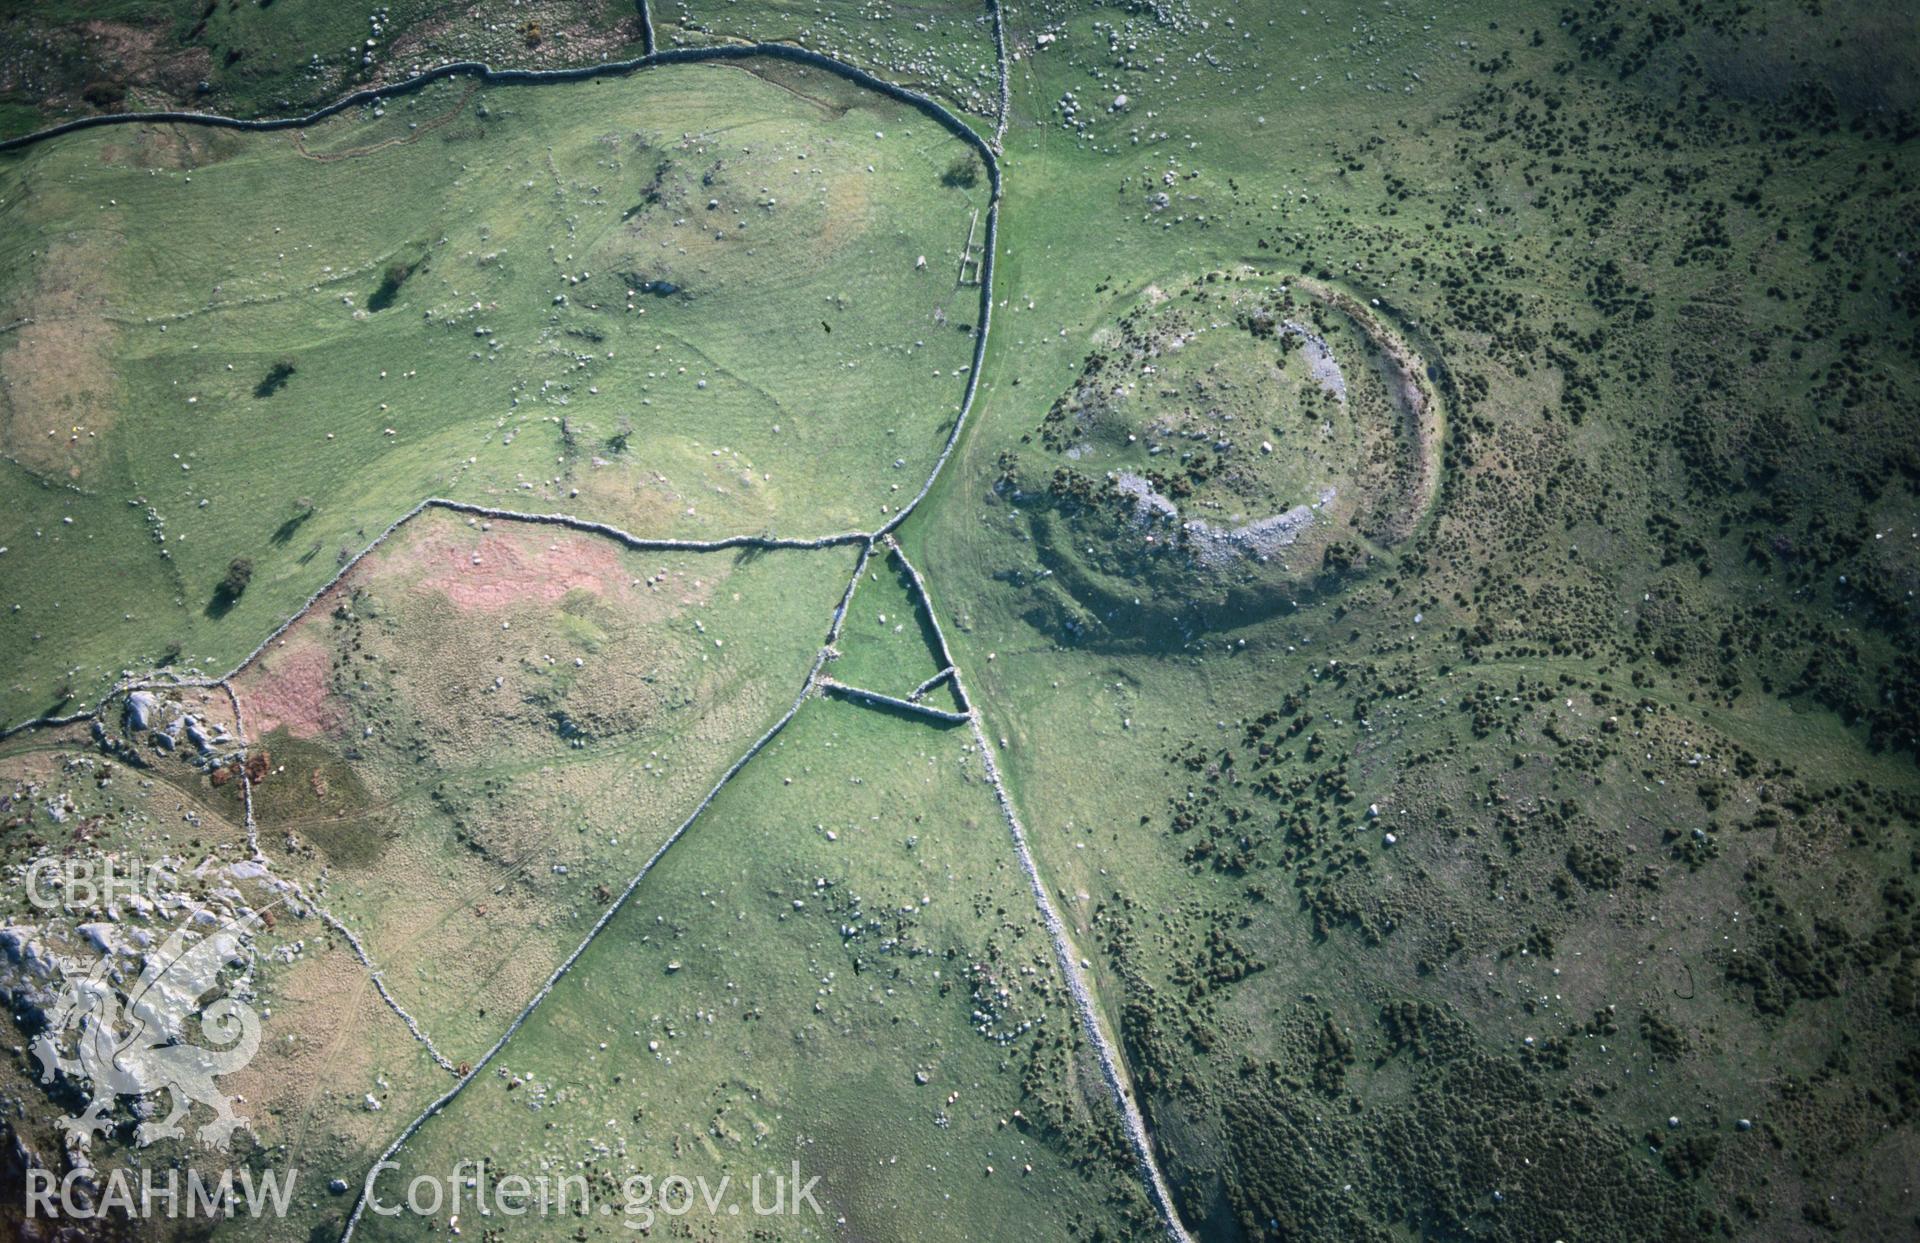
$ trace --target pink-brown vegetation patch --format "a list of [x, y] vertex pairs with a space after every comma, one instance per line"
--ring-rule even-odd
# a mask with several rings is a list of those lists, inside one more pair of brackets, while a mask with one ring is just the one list
[[271, 649], [234, 684], [251, 735], [255, 740], [283, 727], [296, 737], [310, 738], [338, 731], [346, 721], [346, 707], [330, 690], [330, 650], [318, 644], [302, 644], [293, 648]]
[[417, 539], [392, 557], [394, 571], [417, 567], [423, 571], [414, 590], [442, 594], [463, 611], [492, 613], [530, 605], [554, 605], [574, 590], [584, 590], [602, 598], [625, 594], [631, 581], [614, 545], [607, 539], [549, 527], [497, 528], [488, 532], [469, 529], [436, 530]]

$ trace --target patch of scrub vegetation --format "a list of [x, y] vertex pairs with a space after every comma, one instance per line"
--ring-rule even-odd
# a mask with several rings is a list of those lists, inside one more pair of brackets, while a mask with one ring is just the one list
[[[0, 322], [22, 321], [0, 344], [7, 453], [43, 484], [9, 485], [3, 538], [9, 607], [0, 611], [0, 720], [45, 712], [54, 683], [69, 678], [83, 702], [177, 642], [183, 666], [221, 673], [393, 520], [431, 493], [608, 521], [643, 534], [707, 539], [760, 532], [799, 537], [878, 527], [918, 488], [950, 430], [966, 382], [978, 290], [957, 284], [958, 254], [987, 189], [944, 188], [938, 177], [963, 146], [921, 114], [822, 74], [759, 76], [738, 65], [661, 67], [611, 81], [479, 89], [455, 80], [296, 133], [208, 135], [191, 127], [112, 127], [66, 136], [0, 159], [0, 190], [14, 223], [0, 243]], [[235, 557], [254, 563], [253, 582], [206, 609]], [[276, 542], [292, 497], [314, 503], [294, 536]]]
[[252, 741], [252, 754], [261, 758], [262, 779], [253, 783], [252, 792], [256, 822], [283, 834], [295, 835], [329, 862], [348, 869], [370, 867], [384, 854], [386, 840], [367, 819], [375, 801], [351, 762], [339, 751], [309, 738], [298, 737], [284, 724]]
[[368, 298], [367, 309], [373, 313], [388, 309], [394, 305], [403, 286], [424, 265], [424, 258], [410, 263], [396, 261], [388, 265], [383, 271], [379, 285]]
[[603, 537], [532, 524], [481, 521], [431, 509], [401, 529], [235, 680], [261, 770], [252, 794], [260, 838], [339, 915], [356, 927], [394, 992], [452, 1058], [473, 1058], [486, 1047], [651, 853], [691, 813], [729, 764], [793, 702], [816, 656], [853, 561], [852, 550], [760, 554], [633, 551]]
[[[511, 1178], [578, 1172], [615, 1214], [627, 1210], [622, 1183], [636, 1171], [728, 1184], [742, 1208], [696, 1209], [691, 1221], [725, 1239], [800, 1231], [876, 1238], [967, 1239], [1001, 1236], [1013, 1221], [1024, 1238], [1141, 1238], [1155, 1229], [1099, 1068], [1083, 1045], [1053, 953], [968, 735], [916, 725], [841, 702], [813, 700], [660, 862], [544, 1005], [454, 1102], [421, 1128], [377, 1186], [383, 1199], [456, 1157], [483, 1162], [490, 1189]], [[796, 1164], [821, 1213], [805, 1205], [776, 1223], [749, 1211], [750, 1181], [759, 1175], [763, 1204]], [[373, 1239], [419, 1228], [367, 1214], [358, 1228]], [[571, 1218], [526, 1221], [539, 1237], [560, 1237]]]
[[1018, 576], [1037, 598], [1030, 619], [1072, 642], [1166, 642], [1284, 612], [1310, 590], [1332, 586], [1413, 532], [1434, 495], [1442, 420], [1424, 363], [1371, 311], [1313, 281], [1280, 281], [1245, 270], [1215, 275], [1170, 294], [1155, 287], [1114, 327], [1099, 330], [1080, 373], [1018, 447], [1001, 452], [994, 495], [1032, 544], [1040, 571]]
[[260, 382], [255, 387], [254, 392], [255, 398], [264, 399], [270, 397], [284, 387], [297, 371], [297, 364], [288, 359], [280, 359], [270, 366]]

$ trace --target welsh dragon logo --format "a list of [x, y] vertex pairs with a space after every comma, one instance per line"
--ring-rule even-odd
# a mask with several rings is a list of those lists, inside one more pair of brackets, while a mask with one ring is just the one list
[[[205, 935], [192, 935], [185, 924], [175, 928], [162, 947], [147, 954], [139, 980], [123, 995], [115, 979], [113, 954], [103, 954], [88, 971], [68, 970], [45, 1032], [36, 1039], [31, 1050], [42, 1067], [41, 1083], [51, 1083], [56, 1073], [90, 1083], [90, 1102], [81, 1116], [64, 1118], [60, 1125], [83, 1144], [112, 1125], [107, 1116], [120, 1096], [142, 1097], [168, 1091], [172, 1109], [163, 1119], [142, 1121], [134, 1135], [139, 1146], [185, 1135], [181, 1123], [196, 1102], [212, 1109], [216, 1116], [197, 1129], [200, 1143], [224, 1151], [235, 1130], [248, 1124], [214, 1080], [247, 1066], [260, 1044], [260, 1019], [255, 1010], [230, 992], [201, 1007], [201, 999], [219, 986], [222, 970], [238, 964], [251, 976], [252, 940], [263, 925], [257, 915], [246, 914]], [[215, 1047], [193, 1043], [195, 1034]]]

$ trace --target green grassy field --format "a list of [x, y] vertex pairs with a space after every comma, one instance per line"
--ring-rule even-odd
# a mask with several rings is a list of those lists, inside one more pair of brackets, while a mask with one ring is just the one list
[[[955, 284], [959, 250], [982, 192], [943, 184], [963, 148], [925, 121], [814, 73], [732, 66], [665, 69], [585, 87], [475, 89], [458, 81], [296, 135], [241, 136], [174, 129], [95, 131], [11, 157], [4, 168], [13, 327], [0, 355], [7, 386], [5, 445], [23, 478], [3, 536], [10, 584], [65, 582], [71, 591], [15, 593], [0, 621], [6, 719], [92, 699], [123, 670], [169, 661], [223, 671], [392, 519], [429, 494], [608, 521], [646, 535], [706, 539], [761, 532], [804, 537], [878, 526], [923, 480], [959, 405], [975, 294]], [[253, 562], [254, 581], [236, 601], [215, 598], [228, 563], [238, 556]], [[119, 607], [86, 591], [142, 583]], [[354, 210], [319, 210], [349, 184]]]
[[836, 647], [839, 653], [825, 671], [840, 682], [904, 699], [942, 668], [937, 641], [923, 608], [913, 596], [911, 583], [893, 558], [879, 554], [871, 559], [862, 576]]
[[[1028, 1237], [1128, 1237], [1152, 1227], [1096, 1068], [1089, 1065], [1039, 922], [966, 731], [917, 726], [855, 706], [812, 702], [651, 875], [549, 1001], [465, 1093], [421, 1131], [376, 1188], [383, 1203], [397, 1202], [418, 1175], [442, 1176], [461, 1160], [486, 1162], [489, 1181], [578, 1172], [629, 1229], [659, 1205], [628, 1177], [702, 1179], [716, 1195], [725, 1177], [740, 1208], [689, 1218], [723, 1237], [983, 1238], [1016, 1221]], [[751, 1179], [763, 1176], [762, 1203], [796, 1162], [820, 1203], [771, 1222], [751, 1210]], [[368, 1237], [412, 1237], [420, 1222], [368, 1216]], [[572, 1216], [521, 1223], [529, 1237], [559, 1237], [575, 1228]]]

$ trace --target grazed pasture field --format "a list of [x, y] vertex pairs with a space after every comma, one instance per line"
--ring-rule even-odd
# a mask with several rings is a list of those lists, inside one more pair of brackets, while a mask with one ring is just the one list
[[[419, 1134], [379, 1186], [385, 1201], [397, 1200], [416, 1173], [483, 1158], [496, 1178], [578, 1168], [618, 1207], [624, 1178], [639, 1169], [734, 1181], [743, 1209], [710, 1224], [732, 1238], [793, 1231], [889, 1238], [983, 1238], [1018, 1220], [1030, 1237], [1122, 1237], [1154, 1228], [1097, 1071], [1091, 1068], [968, 732], [909, 723], [840, 702], [815, 701], [710, 809], [705, 829], [670, 854], [491, 1070]], [[823, 1217], [770, 1223], [749, 1210], [752, 1176], [788, 1173], [819, 1176]], [[368, 1237], [410, 1237], [411, 1222], [375, 1222]], [[566, 1222], [529, 1222], [542, 1238], [564, 1235]]]
[[[195, 667], [222, 674], [378, 532], [429, 494], [594, 519], [649, 536], [710, 539], [746, 532], [808, 537], [876, 527], [923, 483], [960, 403], [977, 295], [955, 283], [960, 251], [983, 190], [944, 184], [965, 148], [921, 116], [817, 72], [761, 63], [664, 69], [583, 85], [481, 88], [456, 80], [295, 133], [239, 135], [177, 127], [99, 129], [9, 157], [3, 173], [8, 213], [0, 430], [16, 480], [0, 533], [13, 593], [0, 617], [0, 709], [8, 723], [93, 700], [127, 668]], [[217, 590], [234, 557], [255, 566], [245, 595], [227, 601]]]

